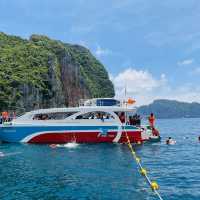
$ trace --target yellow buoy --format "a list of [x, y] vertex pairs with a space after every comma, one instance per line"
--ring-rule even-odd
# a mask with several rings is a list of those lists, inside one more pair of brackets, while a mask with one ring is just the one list
[[140, 174], [145, 177], [145, 178], [149, 184], [152, 190], [153, 190], [160, 200], [163, 200], [158, 191], [157, 191], [159, 188], [159, 186], [156, 181], [151, 181], [148, 176], [147, 174], [147, 170], [144, 168], [142, 166], [140, 157], [138, 157], [133, 147], [130, 142], [127, 132], [126, 133], [127, 141], [126, 145], [127, 144], [130, 150], [132, 155], [136, 162], [140, 170]]
[[139, 157], [136, 157], [135, 159], [138, 164], [141, 160]]
[[140, 171], [141, 175], [146, 176], [147, 174], [147, 170], [143, 168], [142, 167]]
[[152, 190], [158, 190], [159, 188], [159, 184], [158, 186], [157, 182], [153, 181], [152, 180], [151, 185]]

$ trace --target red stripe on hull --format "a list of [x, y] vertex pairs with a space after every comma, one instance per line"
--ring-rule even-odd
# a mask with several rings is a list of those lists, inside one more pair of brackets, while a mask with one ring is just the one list
[[[136, 131], [138, 132], [127, 132], [130, 142], [133, 143], [142, 142], [141, 131]], [[126, 133], [124, 132], [123, 132], [121, 137], [119, 143], [126, 143], [127, 141]]]
[[[36, 136], [27, 142], [30, 143], [35, 143], [46, 144], [44, 143], [50, 144], [54, 143], [58, 144], [62, 144], [74, 141], [74, 140], [78, 143], [112, 143], [117, 134], [117, 132], [107, 132], [109, 133], [105, 135], [98, 133], [100, 132], [84, 132], [68, 133], [70, 132], [62, 133], [58, 133], [54, 132], [56, 133], [47, 133]], [[142, 140], [140, 131], [136, 131], [138, 132], [128, 132], [128, 135], [132, 143], [137, 142], [141, 142]], [[121, 137], [119, 141], [119, 143], [123, 143], [127, 142], [126, 135], [126, 134], [127, 133], [123, 132]]]

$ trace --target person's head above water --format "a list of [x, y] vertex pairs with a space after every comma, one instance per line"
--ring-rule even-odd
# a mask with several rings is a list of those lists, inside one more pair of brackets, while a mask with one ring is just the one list
[[172, 145], [176, 144], [176, 141], [170, 137], [166, 140], [166, 144], [168, 145]]

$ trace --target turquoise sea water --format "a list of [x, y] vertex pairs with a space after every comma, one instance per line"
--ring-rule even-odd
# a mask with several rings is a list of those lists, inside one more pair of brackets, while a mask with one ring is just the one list
[[[79, 145], [75, 148], [59, 148], [53, 149], [46, 145], [1, 144], [0, 145], [0, 152], [4, 152], [5, 156], [0, 158], [0, 200], [7, 200], [74, 200], [78, 199], [85, 200], [99, 200], [103, 199], [129, 200], [133, 199], [142, 200], [152, 200], [157, 199], [147, 184], [137, 171], [137, 168], [126, 145], [104, 144], [94, 144], [90, 145], [84, 144]], [[137, 154], [142, 158], [142, 163], [149, 171], [149, 176], [154, 179], [159, 183], [161, 196], [167, 200], [200, 200], [200, 142], [197, 141], [200, 134], [200, 119], [174, 119], [164, 120], [157, 120], [157, 124], [163, 137], [163, 141], [159, 143], [141, 145], [136, 147]], [[169, 136], [171, 136], [177, 141], [176, 145], [167, 146], [164, 142], [164, 140]]]

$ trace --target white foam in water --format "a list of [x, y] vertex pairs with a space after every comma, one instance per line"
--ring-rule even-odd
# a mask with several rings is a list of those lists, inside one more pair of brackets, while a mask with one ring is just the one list
[[177, 144], [176, 143], [176, 142], [177, 141], [173, 140], [168, 144], [173, 145]]
[[0, 152], [0, 157], [4, 157], [6, 155], [2, 152]]
[[13, 155], [21, 154], [21, 152], [16, 152], [6, 153], [0, 152], [0, 157], [12, 156]]
[[61, 145], [57, 144], [59, 145], [56, 145], [56, 147], [67, 148], [75, 148], [80, 144], [73, 142], [72, 143], [68, 143]]
[[64, 147], [69, 148], [74, 148], [78, 147], [79, 144], [78, 144], [74, 142], [70, 143], [64, 144]]

